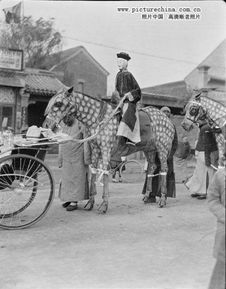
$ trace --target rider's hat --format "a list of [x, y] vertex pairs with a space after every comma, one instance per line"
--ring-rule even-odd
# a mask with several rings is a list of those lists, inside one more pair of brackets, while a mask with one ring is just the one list
[[124, 52], [121, 52], [117, 54], [118, 59], [119, 58], [122, 58], [128, 61], [132, 58], [129, 56], [130, 55]]

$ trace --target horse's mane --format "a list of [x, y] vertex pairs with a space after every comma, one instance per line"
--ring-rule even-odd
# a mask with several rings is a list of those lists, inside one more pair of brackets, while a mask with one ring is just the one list
[[86, 94], [82, 92], [73, 90], [74, 93], [79, 94], [80, 94], [94, 100], [100, 102], [107, 102], [101, 99], [99, 99], [90, 95]]
[[[195, 100], [197, 96], [199, 96], [199, 94], [201, 98], [205, 98], [209, 100], [214, 103], [216, 103], [222, 106], [226, 106], [226, 103], [224, 102], [226, 99], [226, 93], [224, 91], [220, 91], [215, 89], [201, 89], [198, 94], [198, 95], [197, 94], [189, 99], [191, 100]], [[221, 96], [220, 99], [219, 98], [219, 96]], [[216, 99], [217, 97], [218, 99]]]
[[[219, 100], [217, 100], [209, 96], [209, 92], [216, 91], [216, 90], [213, 89], [208, 91], [205, 90], [201, 91], [197, 94], [192, 96], [186, 101], [183, 103], [185, 103], [184, 106], [184, 110], [186, 110], [187, 105], [193, 102], [197, 104], [200, 104], [201, 105], [201, 103], [199, 103], [198, 99], [196, 99], [198, 95], [199, 96], [200, 94], [200, 98], [207, 99], [212, 102], [215, 103], [216, 103], [222, 106], [226, 107], [224, 103], [223, 103]], [[225, 92], [217, 91], [221, 94], [225, 95], [225, 97], [223, 97], [226, 101], [226, 96]]]
[[55, 102], [56, 97], [62, 92], [62, 93], [65, 92], [64, 89], [60, 89], [62, 90], [59, 90], [56, 94], [51, 97], [48, 103], [44, 113], [45, 116], [49, 113], [50, 109]]
[[[57, 96], [61, 93], [65, 93], [69, 88], [64, 88], [60, 90], [53, 96], [52, 97], [49, 101], [49, 102], [45, 110], [44, 116], [48, 114], [50, 109], [54, 103]], [[109, 103], [105, 100], [96, 98], [96, 97], [86, 94], [82, 92], [73, 90], [72, 94], [73, 93], [74, 93], [82, 95], [94, 100], [101, 103]]]
[[201, 97], [206, 98], [215, 103], [217, 103], [222, 106], [223, 106], [225, 105], [218, 100], [213, 99], [210, 97], [206, 95], [202, 96], [201, 94]]

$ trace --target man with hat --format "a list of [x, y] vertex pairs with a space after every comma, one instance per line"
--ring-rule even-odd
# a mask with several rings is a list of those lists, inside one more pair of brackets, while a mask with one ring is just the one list
[[123, 145], [127, 144], [131, 145], [135, 145], [141, 141], [140, 136], [140, 128], [138, 112], [136, 107], [136, 103], [140, 100], [141, 96], [141, 91], [139, 86], [136, 80], [132, 74], [127, 70], [128, 62], [131, 58], [128, 54], [124, 52], [117, 53], [117, 62], [119, 69], [119, 71], [116, 76], [116, 91], [114, 92], [114, 96], [117, 95], [121, 98], [125, 97], [123, 104], [122, 110], [123, 110], [122, 114], [122, 118], [118, 130], [117, 135], [120, 136], [119, 145]]
[[170, 118], [171, 112], [170, 108], [166, 106], [163, 107], [159, 110], [166, 114], [168, 118]]

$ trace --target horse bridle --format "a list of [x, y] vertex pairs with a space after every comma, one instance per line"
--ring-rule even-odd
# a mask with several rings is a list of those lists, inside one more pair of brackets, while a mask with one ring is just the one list
[[[189, 120], [194, 123], [197, 123], [198, 120], [204, 120], [205, 118], [210, 119], [208, 116], [207, 111], [197, 102], [192, 102], [195, 103], [196, 107], [194, 107], [194, 105], [190, 107], [189, 108], [189, 115], [194, 116], [194, 118], [193, 119], [188, 117], [186, 118]], [[193, 110], [194, 112], [191, 111]], [[197, 107], [198, 105], [198, 109]]]
[[[73, 102], [72, 103], [72, 98], [71, 94], [73, 93], [67, 92], [66, 93], [66, 97], [70, 97], [70, 98], [67, 105], [65, 110], [61, 117], [57, 122], [54, 118], [47, 115], [47, 117], [46, 118], [50, 120], [54, 120], [55, 121], [55, 125], [57, 128], [61, 128], [60, 127], [59, 123], [67, 116], [71, 108], [72, 107], [77, 105]], [[57, 96], [61, 93], [63, 92], [59, 92], [55, 97], [57, 98]], [[55, 101], [54, 105], [56, 103]]]
[[[216, 120], [220, 119], [221, 118], [223, 117], [218, 118], [215, 120], [214, 120], [209, 116], [208, 111], [203, 108], [198, 102], [194, 102], [195, 104], [199, 106], [199, 108], [197, 110], [195, 114], [195, 118], [193, 119], [192, 119], [188, 117], [186, 118], [189, 120], [194, 123], [197, 123], [198, 119], [203, 120], [206, 118], [207, 121], [209, 126], [211, 127], [209, 128], [213, 128], [218, 126], [216, 122]], [[189, 114], [192, 115], [190, 111], [192, 108], [191, 106], [189, 109]]]

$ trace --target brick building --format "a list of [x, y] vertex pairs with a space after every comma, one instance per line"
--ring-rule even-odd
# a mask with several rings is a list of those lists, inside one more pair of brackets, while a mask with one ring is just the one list
[[226, 72], [226, 39], [217, 46], [215, 50], [210, 53], [201, 63], [186, 76], [184, 80], [187, 86], [188, 91], [189, 90], [203, 88], [214, 88], [220, 91], [226, 91], [226, 76], [225, 78]]
[[226, 72], [226, 39], [223, 41], [196, 67], [182, 80], [145, 88], [142, 89], [142, 103], [145, 105], [153, 105], [159, 107], [166, 105], [170, 107], [174, 114], [178, 114], [181, 110], [188, 99], [191, 97], [193, 90], [197, 89], [206, 88], [214, 88], [219, 91], [226, 91], [226, 77], [225, 79]]
[[[151, 105], [161, 108], [163, 106], [169, 106], [172, 112], [172, 120], [176, 126], [179, 138], [180, 140], [185, 134], [189, 138], [191, 145], [194, 146], [198, 133], [198, 129], [193, 130], [189, 133], [184, 131], [181, 127], [181, 123], [183, 118], [182, 112], [184, 106], [191, 97], [194, 90], [205, 88], [213, 88], [217, 91], [210, 96], [217, 100], [221, 99], [222, 103], [226, 89], [226, 81], [225, 77], [226, 73], [226, 38], [196, 67], [182, 80], [145, 88], [142, 89], [142, 103], [144, 106]], [[224, 103], [226, 106], [226, 98]]]
[[109, 74], [93, 57], [82, 45], [77, 47], [71, 48], [63, 51], [50, 57], [46, 61], [46, 68], [52, 72], [54, 72], [58, 79], [62, 82], [67, 86], [73, 86], [75, 91], [79, 91], [97, 98], [101, 98], [107, 96], [107, 78]]

